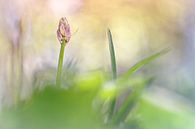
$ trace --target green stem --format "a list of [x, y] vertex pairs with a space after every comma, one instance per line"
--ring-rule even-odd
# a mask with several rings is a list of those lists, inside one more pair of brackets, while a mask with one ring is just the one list
[[64, 52], [65, 46], [67, 42], [64, 40], [63, 40], [61, 44], [60, 55], [59, 53], [58, 67], [56, 80], [56, 84], [59, 88], [61, 85], [61, 77], [63, 64]]

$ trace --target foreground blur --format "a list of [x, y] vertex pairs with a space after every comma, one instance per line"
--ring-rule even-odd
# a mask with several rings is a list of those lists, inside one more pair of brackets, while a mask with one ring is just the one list
[[[140, 102], [140, 113], [138, 120], [144, 123], [144, 127], [149, 129], [162, 127], [162, 129], [171, 128], [180, 129], [193, 129], [194, 125], [192, 124], [195, 120], [190, 114], [194, 114], [195, 93], [195, 82], [193, 78], [195, 74], [194, 63], [195, 25], [194, 10], [195, 2], [192, 0], [157, 0], [113, 0], [112, 2], [103, 0], [94, 1], [86, 0], [49, 0], [45, 1], [35, 0], [26, 0], [22, 1], [18, 0], [0, 0], [0, 71], [0, 100], [1, 106], [4, 104], [8, 105], [14, 101], [10, 98], [20, 97], [22, 100], [29, 99], [33, 93], [33, 89], [55, 83], [55, 74], [60, 46], [56, 37], [56, 27], [60, 17], [66, 16], [71, 27], [72, 37], [66, 48], [65, 60], [65, 64], [68, 65], [73, 61], [76, 67], [75, 70], [77, 74], [85, 73], [92, 70], [102, 69], [105, 71], [110, 71], [110, 64], [106, 31], [108, 27], [112, 30], [116, 53], [118, 72], [122, 73], [131, 66], [141, 59], [164, 48], [170, 48], [171, 50], [168, 54], [160, 58], [137, 73], [138, 75], [142, 75], [148, 77], [155, 77], [149, 88], [146, 89]], [[20, 118], [13, 116], [14, 119], [10, 122], [3, 118], [3, 123], [9, 122], [6, 124], [12, 126], [8, 129], [12, 128], [20, 121], [25, 121], [29, 115], [35, 113], [31, 111], [24, 112], [28, 115]], [[42, 112], [39, 106], [35, 106], [38, 110], [34, 118], [27, 119], [33, 119], [42, 115], [43, 119], [50, 119], [45, 123], [51, 123], [52, 119], [48, 118], [47, 115], [50, 110], [46, 113]], [[75, 116], [79, 116], [83, 119], [82, 117], [87, 111], [82, 110], [80, 115], [78, 110], [71, 109], [71, 112], [78, 111], [69, 116], [73, 116], [70, 121], [75, 122]], [[76, 103], [77, 99], [70, 98], [67, 103], [64, 102], [62, 107], [72, 106]], [[71, 77], [65, 76], [65, 85], [72, 86]], [[70, 123], [70, 128], [75, 128], [74, 123]], [[26, 128], [21, 125], [14, 128]], [[82, 106], [79, 102], [76, 106]], [[33, 106], [28, 110], [34, 110]], [[34, 125], [30, 120], [30, 125]], [[45, 103], [51, 100], [47, 99]]]

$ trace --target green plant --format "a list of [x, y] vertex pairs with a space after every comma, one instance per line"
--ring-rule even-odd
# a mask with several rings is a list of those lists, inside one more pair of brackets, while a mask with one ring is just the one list
[[64, 50], [66, 45], [69, 41], [71, 36], [70, 27], [66, 18], [61, 18], [59, 24], [57, 32], [57, 36], [59, 41], [61, 44], [60, 55], [59, 53], [58, 67], [56, 79], [56, 85], [59, 86], [61, 85], [61, 80], [62, 76], [61, 78], [63, 64], [64, 54]]
[[[98, 129], [105, 129], [124, 128], [128, 127], [133, 128], [137, 126], [135, 120], [131, 117], [129, 115], [133, 116], [135, 107], [139, 99], [143, 89], [147, 84], [151, 82], [151, 78], [135, 77], [131, 75], [145, 65], [156, 59], [167, 52], [167, 49], [146, 58], [140, 61], [130, 68], [124, 73], [120, 75], [117, 74], [117, 69], [113, 39], [109, 28], [107, 34], [108, 34], [110, 57], [111, 60], [112, 74], [107, 73], [101, 70], [91, 72], [83, 74], [77, 74], [73, 76], [72, 72], [66, 72], [71, 69], [63, 69], [64, 48], [71, 38], [70, 27], [66, 19], [67, 18], [62, 18], [59, 23], [57, 35], [61, 45], [60, 53], [59, 57], [57, 75], [56, 80], [56, 84], [42, 83], [38, 83], [41, 77], [41, 82], [45, 81], [48, 82], [47, 75], [44, 79], [45, 72], [50, 72], [49, 76], [54, 75], [54, 69], [44, 69], [44, 71], [37, 75], [35, 75], [35, 84], [39, 85], [43, 85], [44, 89], [35, 88], [31, 98], [23, 102], [18, 102], [17, 107], [3, 108], [3, 111], [0, 115], [0, 125], [5, 129], [49, 129], [47, 128], [56, 129], [87, 129], [91, 128]], [[68, 90], [61, 86], [66, 81], [63, 72], [66, 76], [71, 77], [69, 83], [65, 83], [68, 85]], [[102, 110], [104, 111], [102, 116]]]
[[[165, 49], [144, 59], [140, 61], [133, 66], [128, 69], [127, 71], [122, 74], [118, 76], [117, 75], [117, 68], [116, 64], [115, 53], [112, 35], [112, 34], [109, 28], [107, 33], [108, 35], [109, 46], [112, 71], [112, 77], [114, 85], [114, 87], [117, 93], [114, 94], [114, 97], [111, 97], [109, 101], [110, 101], [110, 105], [108, 109], [108, 119], [109, 123], [115, 124], [119, 124], [122, 122], [124, 122], [127, 117], [128, 117], [129, 113], [134, 107], [139, 98], [140, 94], [144, 87], [145, 86], [151, 81], [151, 78], [142, 79], [144, 78], [139, 79], [139, 81], [134, 81], [135, 80], [137, 79], [132, 79], [129, 77], [133, 76], [131, 75], [147, 64], [158, 58], [169, 51], [169, 49]], [[125, 100], [122, 101], [124, 101], [117, 110], [116, 108], [116, 103], [117, 99], [121, 96], [124, 96], [124, 91], [127, 91], [125, 90], [129, 90], [129, 92], [126, 96], [125, 94]], [[133, 82], [133, 81], [136, 82], [137, 83], [130, 83]], [[132, 86], [132, 85], [136, 85], [137, 86]]]

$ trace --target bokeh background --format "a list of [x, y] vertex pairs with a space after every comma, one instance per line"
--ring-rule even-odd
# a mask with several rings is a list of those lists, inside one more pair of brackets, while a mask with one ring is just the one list
[[[119, 74], [123, 72], [138, 61], [148, 56], [165, 48], [170, 48], [171, 51], [154, 62], [148, 65], [138, 73], [147, 77], [151, 76], [155, 77], [154, 81], [148, 89], [143, 93], [144, 98], [150, 101], [155, 105], [171, 112], [181, 112], [185, 114], [185, 117], [190, 119], [185, 120], [192, 123], [195, 121], [195, 117], [192, 117], [194, 113], [195, 95], [195, 83], [194, 79], [195, 73], [195, 13], [194, 9], [195, 5], [195, 0], [114, 0], [110, 1], [102, 0], [13, 0], [0, 0], [0, 103], [9, 102], [9, 97], [13, 86], [21, 86], [22, 97], [25, 98], [32, 92], [33, 83], [33, 77], [36, 72], [42, 70], [47, 67], [57, 67], [57, 63], [60, 46], [56, 36], [56, 32], [58, 24], [60, 18], [65, 16], [68, 20], [71, 27], [72, 35], [71, 39], [66, 48], [65, 53], [65, 62], [72, 60], [77, 61], [77, 69], [81, 73], [93, 70], [102, 69], [109, 72], [110, 66], [107, 37], [106, 32], [107, 28], [110, 28], [113, 34], [113, 38], [115, 47], [118, 70]], [[186, 129], [195, 126], [185, 122]], [[151, 121], [156, 118], [148, 117]]]

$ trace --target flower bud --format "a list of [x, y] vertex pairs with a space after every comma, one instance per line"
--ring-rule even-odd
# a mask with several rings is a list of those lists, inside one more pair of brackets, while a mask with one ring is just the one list
[[59, 22], [57, 33], [57, 37], [61, 44], [62, 40], [66, 40], [64, 41], [69, 42], [70, 38], [71, 38], [71, 34], [70, 27], [66, 18], [64, 17], [65, 18], [61, 18]]

